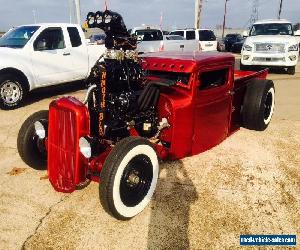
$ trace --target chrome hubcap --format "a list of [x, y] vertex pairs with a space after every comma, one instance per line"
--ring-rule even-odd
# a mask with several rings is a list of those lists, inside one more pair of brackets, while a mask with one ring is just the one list
[[0, 92], [1, 92], [1, 97], [4, 102], [8, 104], [12, 104], [17, 102], [20, 99], [21, 95], [21, 91], [19, 87], [15, 82], [7, 81], [2, 85]]

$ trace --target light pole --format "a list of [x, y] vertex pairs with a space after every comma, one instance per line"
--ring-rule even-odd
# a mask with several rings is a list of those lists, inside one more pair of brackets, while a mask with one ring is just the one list
[[33, 9], [32, 11], [34, 20], [35, 25], [37, 23], [36, 12], [37, 11]]
[[72, 23], [73, 19], [73, 12], [74, 14], [73, 9], [73, 0], [68, 0], [69, 8], [69, 22]]
[[280, 5], [279, 9], [278, 18], [279, 20], [281, 18], [281, 14], [282, 10], [283, 0], [280, 0]]
[[224, 17], [223, 21], [222, 34], [222, 38], [224, 38], [224, 34], [226, 23], [227, 8], [227, 2], [230, 0], [225, 0], [225, 4]]
[[80, 0], [75, 0], [76, 17], [76, 21], [78, 25], [79, 24], [80, 26], [81, 22], [81, 17], [80, 4]]
[[202, 0], [195, 0], [195, 23], [194, 25], [195, 29], [199, 29], [200, 27], [200, 20], [202, 9]]

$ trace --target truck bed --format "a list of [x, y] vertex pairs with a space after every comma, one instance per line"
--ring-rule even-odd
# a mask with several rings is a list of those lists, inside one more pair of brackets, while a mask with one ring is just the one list
[[266, 78], [268, 73], [268, 69], [265, 69], [257, 72], [253, 71], [246, 71], [236, 70], [234, 73], [234, 79], [235, 83], [242, 82], [244, 82], [251, 79], [255, 78], [264, 79]]

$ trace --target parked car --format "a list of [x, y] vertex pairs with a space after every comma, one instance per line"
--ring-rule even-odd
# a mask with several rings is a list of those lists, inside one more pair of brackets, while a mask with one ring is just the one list
[[225, 46], [225, 50], [229, 52], [230, 50], [231, 52], [231, 48], [234, 43], [239, 42], [243, 40], [243, 37], [239, 34], [227, 34], [224, 39]]
[[298, 31], [295, 31], [295, 36], [297, 41], [300, 47], [300, 30], [296, 30]]
[[242, 48], [245, 41], [245, 39], [240, 40], [242, 41], [236, 42], [231, 46], [231, 52], [236, 53], [241, 53]]
[[[92, 181], [99, 182], [99, 197], [104, 209], [119, 220], [128, 220], [142, 212], [149, 203], [155, 191], [159, 175], [159, 162], [165, 160], [176, 160], [201, 153], [214, 147], [243, 127], [253, 130], [264, 131], [270, 124], [275, 104], [275, 91], [273, 82], [266, 79], [267, 69], [260, 72], [249, 72], [235, 71], [235, 57], [228, 53], [213, 53], [191, 52], [176, 53], [172, 52], [159, 52], [146, 54], [139, 60], [137, 59], [136, 42], [127, 32], [121, 16], [117, 13], [106, 10], [103, 14], [102, 22], [95, 23], [101, 27], [105, 26], [107, 36], [105, 44], [108, 50], [104, 55], [103, 61], [98, 61], [88, 79], [89, 88], [83, 103], [74, 97], [65, 97], [52, 101], [48, 110], [41, 110], [28, 117], [19, 130], [17, 145], [19, 154], [25, 163], [36, 169], [47, 169], [50, 183], [57, 192], [71, 193], [86, 186]], [[116, 43], [108, 43], [111, 38], [108, 34], [115, 34]], [[77, 204], [83, 208], [85, 204]]]
[[174, 37], [173, 34], [171, 38], [170, 35], [164, 36], [160, 28], [148, 26], [144, 26], [140, 27], [136, 27], [131, 30], [131, 35], [136, 36], [139, 42], [138, 47], [139, 54], [150, 52], [165, 51], [199, 51], [199, 46], [198, 42], [194, 40], [190, 40], [182, 39], [179, 37]]
[[[266, 80], [267, 70], [259, 72], [243, 72], [234, 70], [235, 57], [226, 53], [189, 52], [177, 53], [169, 52], [147, 53], [143, 60], [144, 73], [148, 73], [145, 79], [139, 78], [132, 74], [139, 67], [133, 61], [105, 59], [102, 65], [105, 69], [107, 80], [101, 75], [97, 76], [97, 83], [94, 87], [97, 94], [105, 91], [107, 98], [105, 104], [93, 100], [91, 88], [87, 93], [88, 106], [73, 97], [64, 97], [52, 102], [49, 107], [49, 111], [39, 111], [31, 115], [23, 124], [18, 135], [18, 151], [25, 163], [34, 168], [47, 168], [50, 182], [55, 190], [59, 192], [70, 193], [92, 181], [99, 182], [100, 198], [102, 204], [108, 213], [121, 220], [127, 220], [142, 212], [150, 201], [156, 187], [158, 177], [160, 160], [176, 160], [201, 153], [217, 145], [243, 127], [254, 130], [261, 131], [267, 128], [272, 118], [275, 102], [275, 91], [273, 81]], [[117, 92], [110, 88], [106, 90], [103, 86], [113, 86], [115, 77], [125, 73], [127, 78], [118, 80], [117, 84], [123, 87], [123, 92]], [[104, 121], [98, 117], [103, 112]], [[144, 86], [140, 91], [139, 86]], [[101, 127], [105, 124], [105, 130]]]
[[280, 20], [264, 20], [254, 23], [250, 30], [249, 37], [247, 37], [242, 50], [241, 65], [241, 69], [247, 69], [255, 67], [281, 68], [287, 70], [287, 74], [295, 75], [295, 68], [298, 61], [299, 53], [299, 44], [295, 36], [291, 22], [282, 19]]
[[203, 51], [216, 51], [217, 49], [217, 40], [215, 35], [213, 31], [208, 29], [183, 29], [179, 30], [175, 30], [171, 32], [170, 31], [170, 35], [178, 35], [182, 36], [187, 40], [195, 40], [199, 41], [200, 49]]
[[51, 23], [47, 24], [37, 24], [20, 26], [13, 29], [0, 38], [0, 108], [5, 109], [13, 109], [19, 107], [27, 96], [30, 91], [34, 89], [56, 84], [85, 79], [89, 74], [92, 67], [104, 51], [105, 47], [100, 45], [88, 45], [83, 32], [80, 26], [71, 24], [58, 24]]

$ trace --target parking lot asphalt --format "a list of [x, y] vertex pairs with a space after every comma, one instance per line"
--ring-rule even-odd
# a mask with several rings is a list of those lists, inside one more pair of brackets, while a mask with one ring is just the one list
[[16, 140], [20, 126], [29, 115], [38, 110], [47, 109], [50, 101], [62, 95], [74, 95], [83, 100], [85, 91], [76, 86], [38, 92], [29, 105], [13, 111], [0, 111], [0, 249], [189, 249], [235, 249], [239, 247], [239, 234], [300, 234], [300, 100], [300, 66], [298, 65], [296, 75], [270, 74], [268, 78], [274, 80], [276, 91], [276, 108], [274, 117], [268, 129], [264, 132], [256, 132], [242, 129], [218, 146], [207, 152], [175, 162], [162, 163], [159, 181], [155, 195], [150, 205], [139, 215], [130, 221], [122, 222], [116, 220], [105, 213], [99, 201], [98, 184], [92, 183], [84, 189], [70, 194], [55, 193], [47, 179], [46, 171], [33, 170], [20, 160], [16, 148]]

